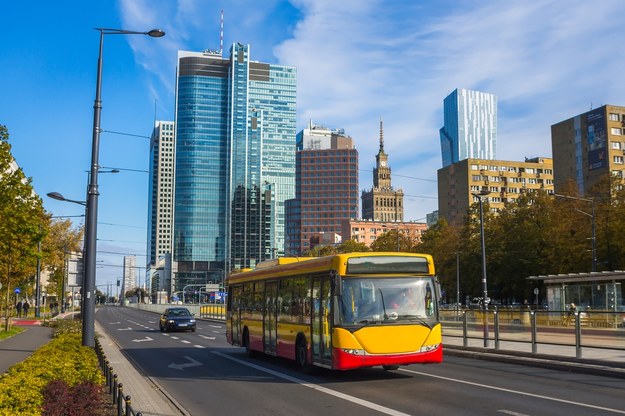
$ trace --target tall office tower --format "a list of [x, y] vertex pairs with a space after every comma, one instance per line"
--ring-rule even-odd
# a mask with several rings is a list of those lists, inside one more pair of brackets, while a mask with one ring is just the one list
[[168, 283], [161, 274], [157, 273], [159, 258], [166, 253], [171, 253], [172, 245], [173, 197], [174, 161], [174, 121], [156, 121], [152, 132], [150, 145], [149, 178], [147, 259], [146, 286], [149, 293], [154, 297], [158, 290], [162, 290], [168, 288]]
[[286, 201], [287, 246], [285, 255], [298, 255], [311, 248], [311, 239], [317, 239], [323, 235], [341, 234], [341, 221], [358, 217], [358, 154], [351, 137], [345, 135], [342, 129], [331, 130], [319, 125], [313, 125], [312, 120], [307, 128], [297, 133], [296, 174], [296, 197]]
[[383, 221], [397, 221], [402, 222], [404, 217], [403, 191], [400, 189], [394, 189], [391, 183], [391, 169], [388, 163], [388, 156], [384, 150], [383, 123], [380, 119], [379, 153], [376, 156], [376, 166], [373, 171], [373, 187], [371, 190], [362, 192], [362, 218], [366, 220]]
[[445, 167], [457, 162], [468, 158], [485, 159], [496, 159], [497, 117], [497, 99], [495, 95], [482, 92], [464, 89], [456, 89], [444, 99], [444, 125], [440, 130], [440, 136], [442, 159], [442, 166]]
[[622, 178], [625, 167], [625, 107], [610, 105], [605, 105], [551, 126], [552, 149], [554, 170], [555, 192], [558, 193], [571, 191], [565, 188], [572, 182], [581, 196], [586, 195], [594, 185], [602, 179], [612, 175]]
[[124, 299], [125, 293], [137, 287], [136, 270], [136, 256], [132, 255], [128, 256], [123, 256], [123, 276], [122, 291], [120, 299]]
[[295, 196], [296, 69], [290, 67], [251, 61], [250, 46], [237, 43], [231, 47], [229, 59], [224, 59], [218, 51], [192, 52], [178, 51], [176, 105], [176, 129], [174, 197], [173, 259], [177, 264], [173, 287], [177, 290], [189, 285], [199, 285], [218, 279], [230, 270], [252, 267], [258, 262], [284, 252], [284, 201]]

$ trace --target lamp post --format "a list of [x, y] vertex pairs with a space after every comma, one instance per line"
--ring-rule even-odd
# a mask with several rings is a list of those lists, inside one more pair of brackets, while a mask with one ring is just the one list
[[596, 238], [595, 211], [594, 198], [589, 198], [575, 197], [567, 195], [559, 194], [553, 194], [553, 196], [567, 199], [578, 200], [592, 203], [591, 204], [591, 212], [590, 214], [582, 210], [576, 209], [581, 214], [591, 217], [591, 222], [592, 234], [591, 238], [592, 242], [592, 272], [597, 272]]
[[90, 173], [87, 194], [87, 213], [85, 233], [85, 250], [86, 254], [85, 275], [83, 290], [84, 300], [82, 339], [82, 346], [95, 347], [94, 319], [95, 315], [95, 287], [97, 235], [98, 184], [99, 152], [101, 108], [102, 61], [103, 41], [105, 35], [147, 35], [153, 37], [161, 37], [166, 34], [160, 29], [154, 29], [147, 32], [132, 31], [120, 29], [96, 28], [100, 33], [99, 52], [97, 66], [96, 86], [94, 108]]
[[473, 193], [471, 194], [479, 199], [480, 215], [481, 252], [482, 258], [482, 277], [483, 299], [482, 303], [483, 321], [483, 335], [484, 347], [488, 347], [489, 339], [489, 331], [487, 315], [487, 302], [488, 304], [487, 285], [486, 260], [485, 249], [484, 227], [483, 210], [483, 197], [489, 196], [490, 191], [486, 190], [482, 190], [478, 193]]

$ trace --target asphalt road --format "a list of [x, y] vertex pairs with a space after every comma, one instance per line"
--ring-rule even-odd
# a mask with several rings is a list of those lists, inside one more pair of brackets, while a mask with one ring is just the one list
[[311, 375], [301, 374], [291, 362], [271, 357], [247, 358], [242, 349], [230, 346], [225, 340], [225, 327], [223, 323], [200, 320], [196, 332], [161, 333], [158, 329], [158, 314], [127, 308], [110, 307], [99, 310], [97, 320], [125, 351], [128, 357], [192, 415], [359, 415], [498, 415], [604, 415], [625, 414], [625, 380], [502, 363], [447, 356], [443, 364], [423, 366], [415, 365], [388, 372], [376, 368], [345, 372], [320, 370]]

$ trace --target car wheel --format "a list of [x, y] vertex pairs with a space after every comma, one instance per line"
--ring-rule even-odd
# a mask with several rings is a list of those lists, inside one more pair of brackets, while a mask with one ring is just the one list
[[192, 332], [196, 332], [196, 328], [192, 328], [191, 330]]

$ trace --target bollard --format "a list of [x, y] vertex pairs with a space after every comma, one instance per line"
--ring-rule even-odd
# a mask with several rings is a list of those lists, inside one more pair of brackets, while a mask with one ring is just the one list
[[468, 337], [467, 320], [467, 316], [466, 311], [462, 311], [462, 330], [463, 346], [467, 347], [468, 343]]
[[578, 358], [582, 358], [581, 336], [581, 326], [580, 315], [579, 311], [574, 313], [575, 321], [575, 339], [576, 357]]
[[113, 383], [111, 387], [112, 389], [111, 394], [112, 392], [112, 403], [115, 404], [117, 403], [118, 382], [118, 378], [117, 374], [114, 374], [113, 377]]
[[532, 353], [535, 354], [537, 353], [537, 332], [536, 319], [536, 315], [534, 311], [530, 311], [531, 333], [531, 343]]
[[499, 316], [498, 311], [499, 310], [495, 309], [494, 314], [494, 328], [495, 346], [495, 350], [499, 350], [500, 346], [499, 337]]
[[125, 398], [125, 416], [132, 416], [131, 397], [132, 396], [128, 395]]
[[123, 395], [123, 384], [119, 382], [118, 388], [117, 401], [116, 406], [117, 404], [117, 415], [119, 416], [123, 416], [123, 402], [124, 398]]

